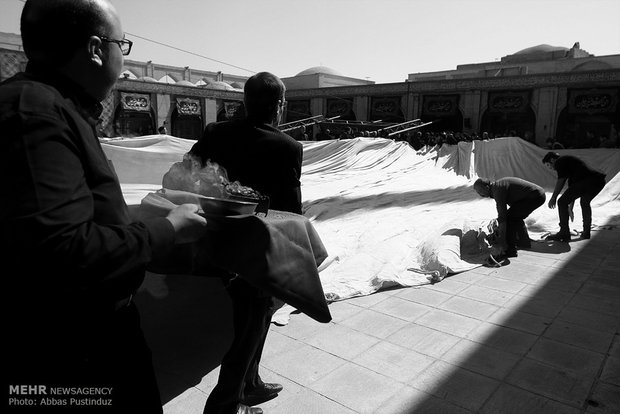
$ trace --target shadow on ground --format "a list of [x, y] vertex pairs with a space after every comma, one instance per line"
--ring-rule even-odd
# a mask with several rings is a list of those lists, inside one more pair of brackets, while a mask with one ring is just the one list
[[147, 341], [151, 348], [163, 405], [200, 382], [204, 376], [219, 366], [221, 359], [232, 340], [232, 317], [230, 299], [220, 280], [216, 278], [200, 277], [181, 275], [162, 275], [149, 273], [136, 299], [142, 316], [142, 325]]

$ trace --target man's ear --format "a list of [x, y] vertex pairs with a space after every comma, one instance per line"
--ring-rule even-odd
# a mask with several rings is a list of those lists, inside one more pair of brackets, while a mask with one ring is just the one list
[[103, 66], [103, 59], [102, 40], [97, 36], [91, 36], [88, 41], [87, 46], [88, 59], [98, 66]]

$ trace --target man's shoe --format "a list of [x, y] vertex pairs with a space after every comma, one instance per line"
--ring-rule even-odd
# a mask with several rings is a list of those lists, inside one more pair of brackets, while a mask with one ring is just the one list
[[508, 258], [512, 257], [516, 257], [518, 256], [516, 248], [509, 248], [505, 253], [505, 257], [509, 257]]
[[532, 247], [531, 242], [532, 241], [528, 238], [529, 239], [521, 240], [521, 239], [517, 241], [517, 247], [523, 249], [529, 249]]
[[590, 239], [591, 237], [591, 235], [590, 230], [584, 230], [581, 234], [581, 238], [584, 239]]
[[571, 239], [570, 233], [563, 232], [559, 232], [555, 234], [552, 234], [546, 237], [546, 240], [553, 241], [569, 242]]
[[268, 401], [277, 397], [279, 392], [282, 391], [283, 387], [282, 385], [275, 383], [264, 383], [262, 386], [258, 387], [253, 390], [244, 392], [244, 396], [241, 400], [242, 403], [251, 406], [256, 405]]
[[263, 410], [259, 407], [250, 407], [246, 405], [242, 404], [238, 404], [236, 414], [263, 414]]

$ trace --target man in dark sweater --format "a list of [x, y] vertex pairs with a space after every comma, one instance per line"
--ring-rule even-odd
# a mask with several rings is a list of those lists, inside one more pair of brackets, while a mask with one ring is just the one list
[[[557, 152], [548, 152], [542, 161], [546, 166], [557, 172], [557, 180], [553, 194], [548, 204], [549, 208], [554, 208], [557, 200], [560, 230], [557, 234], [549, 235], [548, 240], [570, 241], [569, 217], [573, 202], [579, 197], [582, 211], [583, 223], [583, 230], [581, 235], [582, 239], [589, 239], [592, 221], [592, 213], [590, 202], [604, 187], [606, 183], [604, 173], [590, 167], [583, 161], [575, 156], [567, 155], [560, 156]], [[568, 181], [568, 188], [558, 200], [558, 196]]]
[[[271, 73], [261, 72], [248, 79], [244, 87], [245, 119], [212, 123], [206, 126], [203, 136], [192, 148], [190, 153], [200, 157], [203, 163], [210, 159], [225, 168], [231, 181], [237, 181], [269, 197], [271, 209], [301, 214], [302, 210], [300, 181], [303, 151], [302, 145], [291, 137], [277, 129], [285, 103], [285, 87], [281, 80]], [[232, 302], [233, 311], [234, 339], [221, 364], [218, 383], [207, 399], [204, 412], [210, 414], [261, 413], [260, 408], [251, 406], [275, 398], [282, 389], [282, 385], [263, 382], [258, 372], [260, 359], [274, 310], [273, 298], [241, 278], [222, 270], [215, 272], [225, 283]]]
[[517, 257], [517, 247], [526, 248], [531, 247], [531, 242], [524, 221], [533, 211], [545, 202], [545, 192], [540, 186], [522, 179], [514, 177], [506, 177], [493, 182], [480, 178], [474, 184], [474, 189], [481, 197], [489, 197], [495, 199], [498, 215], [500, 248], [507, 257]]

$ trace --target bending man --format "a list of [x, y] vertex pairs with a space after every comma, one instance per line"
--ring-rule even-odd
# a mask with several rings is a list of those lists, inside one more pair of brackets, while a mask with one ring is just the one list
[[[592, 221], [592, 210], [590, 204], [592, 200], [604, 187], [606, 183], [604, 173], [590, 167], [580, 159], [574, 156], [568, 155], [561, 156], [555, 152], [548, 152], [542, 161], [547, 167], [557, 172], [557, 180], [553, 194], [548, 204], [549, 208], [554, 208], [557, 201], [560, 231], [548, 237], [547, 240], [570, 241], [569, 219], [574, 201], [579, 197], [582, 211], [583, 224], [582, 239], [589, 239]], [[568, 181], [568, 188], [558, 200], [558, 196]]]
[[493, 182], [480, 178], [474, 184], [474, 190], [481, 196], [495, 199], [498, 215], [500, 248], [507, 257], [517, 257], [517, 247], [530, 248], [531, 242], [524, 221], [533, 211], [545, 202], [545, 192], [540, 186], [522, 179], [514, 177], [506, 177]]

